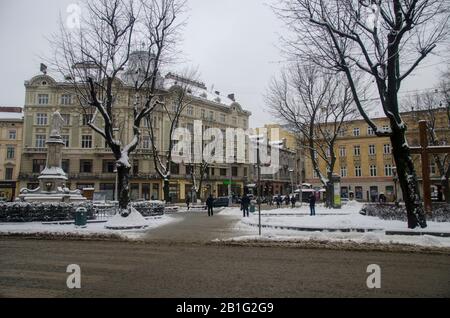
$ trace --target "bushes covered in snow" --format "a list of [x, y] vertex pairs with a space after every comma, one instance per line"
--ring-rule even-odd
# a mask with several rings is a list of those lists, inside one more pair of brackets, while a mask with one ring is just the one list
[[44, 222], [67, 221], [71, 221], [75, 219], [76, 208], [83, 207], [87, 209], [87, 219], [94, 219], [94, 209], [92, 204], [86, 202], [84, 203], [46, 203], [24, 202], [15, 202], [13, 203], [0, 203], [0, 222]]
[[[392, 220], [407, 221], [407, 214], [406, 210], [404, 206], [396, 206], [392, 204], [369, 204], [364, 206], [360, 213], [360, 214], [370, 216], [378, 217], [384, 220]], [[427, 217], [430, 221], [441, 222], [450, 222], [450, 205], [446, 204], [433, 204], [433, 208], [432, 217]]]

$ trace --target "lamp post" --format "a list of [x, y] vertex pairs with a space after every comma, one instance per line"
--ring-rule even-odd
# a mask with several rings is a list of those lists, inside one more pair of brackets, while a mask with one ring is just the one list
[[293, 170], [292, 168], [288, 170], [290, 174], [291, 180], [291, 193], [294, 197], [295, 196], [294, 183], [293, 178], [294, 172], [294, 168]]
[[260, 146], [259, 148], [260, 143], [264, 141], [264, 136], [262, 135], [259, 135], [255, 136], [250, 136], [250, 139], [254, 141], [255, 142], [256, 140], [257, 150], [257, 184], [258, 194], [257, 198], [258, 210], [259, 233], [260, 237], [262, 233], [261, 228], [261, 194], [262, 190], [261, 185], [261, 171], [260, 150]]
[[397, 168], [395, 167], [392, 168], [393, 173], [394, 189], [395, 206], [396, 205], [398, 205], [398, 198], [397, 185], [398, 179], [397, 172]]

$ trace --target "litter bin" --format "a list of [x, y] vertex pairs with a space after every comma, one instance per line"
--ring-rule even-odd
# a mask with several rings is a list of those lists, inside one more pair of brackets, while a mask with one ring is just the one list
[[255, 213], [255, 205], [254, 204], [250, 204], [250, 211], [251, 213]]
[[81, 207], [76, 209], [75, 218], [75, 226], [78, 227], [86, 227], [87, 223], [87, 209], [83, 207]]

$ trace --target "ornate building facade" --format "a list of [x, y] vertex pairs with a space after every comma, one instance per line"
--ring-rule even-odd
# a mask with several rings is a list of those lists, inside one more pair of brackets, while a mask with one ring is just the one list
[[[68, 188], [73, 189], [93, 188], [96, 192], [103, 193], [107, 199], [114, 199], [116, 190], [115, 161], [109, 148], [105, 145], [105, 141], [87, 125], [89, 118], [78, 105], [69, 85], [63, 81], [57, 81], [49, 75], [38, 75], [25, 82], [26, 93], [24, 110], [23, 159], [20, 166], [20, 187], [36, 187], [38, 183], [36, 178], [45, 166], [46, 147], [45, 142], [49, 135], [51, 114], [56, 111], [60, 112], [66, 122], [62, 130], [62, 136], [66, 146], [63, 151], [63, 168], [68, 176]], [[191, 130], [195, 120], [201, 120], [205, 128], [218, 128], [224, 131], [228, 128], [237, 128], [248, 129], [250, 113], [242, 108], [233, 95], [223, 96], [218, 92], [210, 92], [203, 83], [192, 81], [188, 84], [195, 86], [195, 93], [190, 92], [189, 97], [190, 101], [180, 119], [179, 126]], [[153, 165], [152, 148], [147, 128], [142, 127], [141, 143], [136, 152], [132, 154], [131, 196], [133, 200], [144, 199], [163, 199], [163, 184]], [[215, 164], [209, 168], [202, 189], [203, 196], [209, 193], [219, 196], [227, 195], [228, 185], [230, 178], [233, 185], [232, 190], [237, 195], [241, 195], [248, 180], [250, 172], [248, 164]], [[134, 93], [125, 82], [119, 81], [115, 108], [116, 136], [124, 145], [132, 139], [132, 108]], [[171, 167], [170, 193], [173, 201], [183, 201], [192, 190], [192, 180], [189, 167], [174, 163]], [[167, 117], [161, 112], [156, 112], [152, 117], [154, 121], [156, 143], [160, 154], [167, 151], [170, 123]], [[165, 78], [161, 78], [160, 90], [165, 93], [166, 99], [170, 99], [171, 84], [184, 78], [169, 73]]]

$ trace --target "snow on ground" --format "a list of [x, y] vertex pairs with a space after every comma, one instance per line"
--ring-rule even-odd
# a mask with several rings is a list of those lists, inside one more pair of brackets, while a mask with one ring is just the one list
[[[351, 203], [340, 210], [331, 210], [320, 206], [316, 207], [316, 217], [309, 216], [309, 206], [305, 205], [303, 207], [274, 209], [262, 211], [261, 221], [262, 225], [268, 225], [272, 228], [262, 228], [262, 237], [257, 236], [243, 236], [230, 239], [234, 241], [260, 240], [265, 241], [292, 241], [305, 240], [328, 241], [352, 241], [362, 243], [393, 243], [426, 246], [450, 247], [450, 238], [445, 238], [427, 235], [417, 236], [395, 235], [385, 235], [386, 230], [392, 231], [431, 232], [443, 232], [450, 233], [450, 223], [428, 222], [428, 226], [425, 230], [421, 229], [410, 230], [404, 221], [384, 220], [374, 217], [364, 216], [359, 214], [363, 204]], [[258, 212], [250, 214], [250, 218], [243, 219], [236, 225], [235, 232], [246, 233], [250, 231], [258, 234]], [[370, 229], [376, 231], [363, 233], [353, 232], [327, 232], [326, 229]], [[228, 215], [241, 216], [242, 213], [239, 208], [227, 208], [220, 215]], [[277, 228], [283, 226], [313, 229], [313, 231], [300, 231]], [[324, 229], [326, 231], [318, 231]]]
[[40, 222], [26, 223], [0, 223], [0, 234], [48, 234], [55, 234], [60, 235], [67, 234], [71, 234], [83, 236], [100, 235], [118, 235], [127, 239], [138, 239], [145, 235], [149, 231], [156, 228], [170, 223], [180, 221], [172, 216], [164, 215], [165, 216], [146, 218], [146, 220], [148, 227], [141, 230], [109, 230], [105, 228], [106, 222], [98, 223], [88, 223], [86, 228], [76, 228], [74, 224], [65, 225], [55, 224], [44, 224]]

